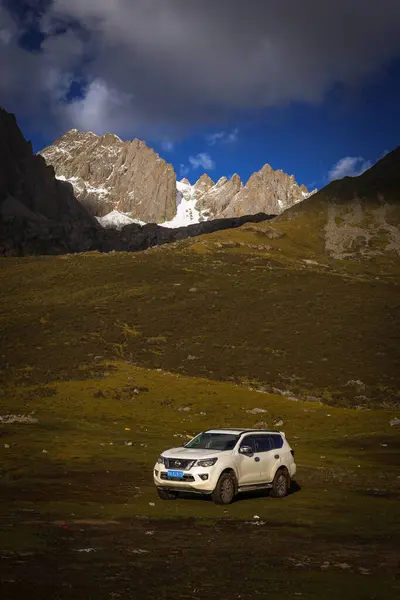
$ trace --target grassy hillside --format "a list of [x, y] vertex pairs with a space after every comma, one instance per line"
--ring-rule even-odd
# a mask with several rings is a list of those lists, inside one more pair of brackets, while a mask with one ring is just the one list
[[397, 281], [392, 271], [386, 276], [372, 260], [361, 263], [338, 261], [322, 257], [318, 260], [295, 258], [276, 248], [267, 251], [252, 226], [251, 230], [225, 232], [138, 254], [94, 254], [58, 257], [11, 259], [3, 262], [1, 271], [2, 307], [0, 321], [3, 334], [3, 381], [44, 382], [58, 378], [78, 378], [96, 371], [96, 363], [103, 358], [124, 360], [135, 365], [221, 380], [242, 382], [271, 391], [278, 389], [286, 394], [315, 399], [339, 405], [392, 405], [398, 401], [400, 364], [398, 337], [399, 310]]

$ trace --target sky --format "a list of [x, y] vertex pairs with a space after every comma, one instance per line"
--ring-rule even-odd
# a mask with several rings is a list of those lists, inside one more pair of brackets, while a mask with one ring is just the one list
[[400, 0], [245, 0], [17, 0], [0, 0], [0, 106], [15, 114], [25, 136], [31, 140], [37, 152], [71, 128], [102, 134], [111, 131], [125, 140], [137, 137], [144, 140], [175, 167], [178, 178], [185, 176], [193, 182], [205, 171], [215, 180], [238, 173], [244, 182], [266, 163], [295, 176], [299, 184], [319, 189], [335, 178], [359, 174], [400, 144]]

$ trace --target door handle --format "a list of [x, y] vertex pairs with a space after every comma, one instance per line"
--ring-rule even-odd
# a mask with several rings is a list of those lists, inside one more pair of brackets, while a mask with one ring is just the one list
[[254, 461], [255, 459], [255, 462], [259, 462], [260, 460], [260, 458], [259, 457], [255, 457]]
[[277, 453], [274, 457], [275, 459], [279, 459], [280, 457]]

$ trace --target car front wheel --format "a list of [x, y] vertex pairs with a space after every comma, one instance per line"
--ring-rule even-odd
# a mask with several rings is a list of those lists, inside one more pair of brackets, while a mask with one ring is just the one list
[[158, 487], [157, 489], [160, 499], [165, 500], [172, 500], [176, 499], [177, 495], [176, 492], [170, 491], [170, 490]]
[[212, 499], [214, 503], [224, 505], [232, 503], [236, 493], [236, 485], [235, 476], [231, 473], [223, 473], [220, 477], [216, 486], [214, 490], [211, 495]]

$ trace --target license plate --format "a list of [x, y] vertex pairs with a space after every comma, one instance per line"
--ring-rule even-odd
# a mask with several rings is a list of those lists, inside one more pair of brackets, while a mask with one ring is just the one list
[[173, 478], [182, 479], [184, 475], [183, 471], [173, 470], [168, 470], [168, 477]]

